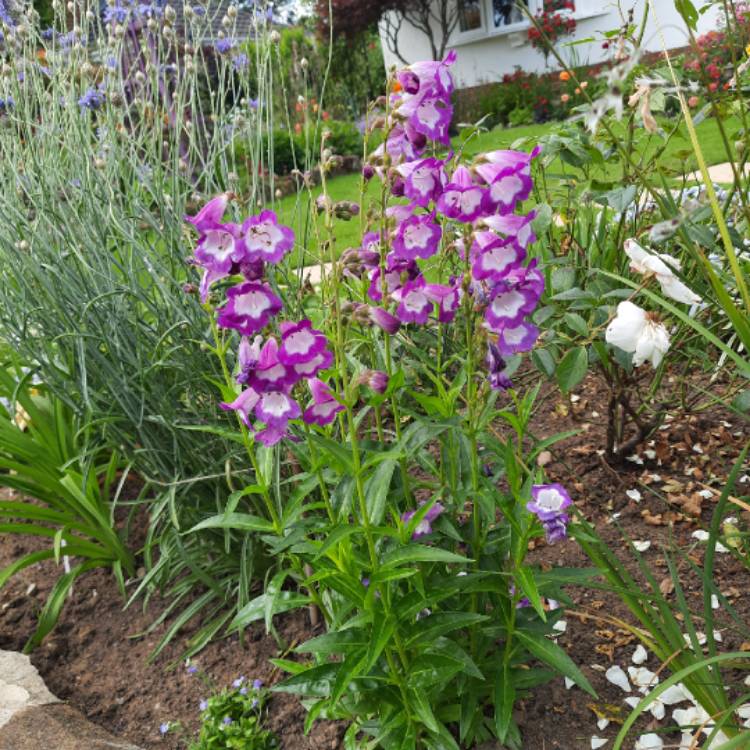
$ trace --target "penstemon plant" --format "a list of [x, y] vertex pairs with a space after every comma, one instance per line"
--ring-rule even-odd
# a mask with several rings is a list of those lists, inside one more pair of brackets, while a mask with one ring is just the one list
[[[376, 177], [382, 182], [378, 204], [362, 219], [362, 245], [337, 257], [332, 217], [354, 217], [359, 207], [317, 200], [325, 231], [319, 242], [331, 256], [317, 288], [298, 285], [284, 263], [296, 239], [271, 210], [236, 221], [225, 221], [232, 197], [222, 193], [188, 220], [199, 234], [192, 261], [201, 272], [200, 300], [211, 322], [209, 348], [218, 357], [223, 375], [221, 408], [234, 412], [255, 481], [232, 494], [222, 512], [201, 522], [194, 531], [230, 535], [258, 533], [274, 562], [263, 594], [239, 610], [229, 628], [235, 631], [289, 609], [311, 605], [325, 622], [326, 632], [295, 649], [306, 661], [275, 660], [291, 676], [275, 689], [301, 695], [309, 709], [307, 726], [320, 717], [349, 719], [346, 747], [469, 747], [495, 736], [511, 747], [521, 747], [521, 736], [512, 716], [515, 700], [559, 672], [593, 692], [585, 677], [552, 638], [564, 584], [582, 577], [568, 570], [541, 570], [525, 561], [530, 541], [545, 534], [548, 544], [565, 538], [571, 499], [561, 485], [545, 484], [536, 463], [537, 454], [562, 436], [536, 441], [528, 430], [537, 391], [517, 392], [510, 377], [540, 333], [530, 319], [544, 290], [544, 275], [529, 255], [534, 239], [534, 212], [515, 213], [532, 192], [532, 162], [538, 152], [494, 151], [469, 162], [449, 149], [453, 55], [442, 61], [421, 62], [394, 73], [372, 119], [383, 138], [363, 169], [363, 186]], [[333, 160], [323, 135], [321, 157], [322, 182]]]

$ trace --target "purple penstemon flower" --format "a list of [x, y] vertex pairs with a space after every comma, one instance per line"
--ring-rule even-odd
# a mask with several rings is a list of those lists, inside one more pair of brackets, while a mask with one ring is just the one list
[[194, 257], [196, 263], [204, 269], [204, 277], [201, 286], [201, 299], [204, 303], [208, 288], [214, 281], [230, 275], [234, 266], [242, 257], [244, 250], [237, 242], [238, 228], [232, 224], [226, 224], [206, 229], [202, 234], [196, 246]]
[[432, 157], [424, 159], [406, 162], [396, 167], [397, 171], [405, 178], [404, 187], [404, 194], [414, 203], [423, 207], [427, 207], [431, 201], [435, 201], [440, 196], [447, 181], [444, 169], [444, 162]]
[[474, 222], [486, 212], [487, 188], [474, 183], [470, 171], [462, 166], [455, 170], [450, 183], [446, 185], [444, 190], [437, 202], [437, 210], [449, 218], [464, 222]]
[[462, 278], [460, 277], [452, 280], [452, 284], [448, 287], [449, 292], [440, 299], [438, 307], [438, 320], [442, 323], [449, 323], [454, 320], [463, 297]]
[[343, 410], [344, 406], [337, 401], [333, 395], [329, 387], [319, 379], [314, 378], [307, 381], [313, 397], [313, 402], [305, 411], [303, 415], [303, 420], [308, 424], [316, 424], [323, 426], [331, 423], [335, 418], [336, 414]]
[[233, 402], [221, 402], [220, 407], [226, 411], [232, 410], [238, 412], [243, 422], [248, 429], [252, 429], [252, 416], [261, 395], [252, 388], [245, 388]]
[[393, 252], [398, 256], [407, 260], [414, 260], [418, 258], [426, 259], [433, 256], [438, 250], [442, 234], [442, 230], [439, 224], [434, 222], [434, 214], [414, 215], [400, 223], [393, 238]]
[[442, 61], [429, 60], [416, 62], [397, 72], [397, 79], [406, 92], [412, 94], [429, 90], [447, 98], [451, 96], [454, 88], [454, 83], [449, 68], [457, 60], [457, 53], [452, 49]]
[[227, 290], [227, 303], [220, 309], [217, 322], [221, 327], [234, 329], [245, 335], [252, 335], [263, 329], [273, 316], [277, 314], [282, 307], [282, 303], [267, 284], [248, 281], [232, 287]]
[[184, 220], [193, 225], [200, 233], [204, 233], [210, 229], [214, 229], [220, 226], [229, 201], [229, 195], [225, 193], [215, 197], [205, 204], [195, 216], [184, 216]]
[[392, 160], [397, 161], [401, 159], [405, 161], [417, 160], [421, 156], [426, 144], [426, 139], [414, 139], [414, 135], [404, 125], [396, 124], [391, 129], [385, 143], [380, 144], [373, 152], [372, 157], [376, 162], [380, 162], [386, 154], [390, 156]]
[[449, 99], [436, 95], [425, 95], [421, 93], [411, 96], [405, 96], [398, 108], [399, 114], [407, 118], [407, 123], [417, 133], [421, 134], [432, 140], [447, 146], [450, 144], [449, 127], [453, 117], [453, 108]]
[[275, 338], [269, 338], [262, 347], [257, 363], [249, 373], [247, 383], [260, 393], [283, 390], [295, 384], [301, 378], [291, 366], [280, 361], [278, 344]]
[[533, 347], [538, 337], [540, 332], [538, 328], [530, 322], [523, 321], [516, 326], [504, 328], [498, 332], [498, 348], [501, 353], [506, 356], [522, 352], [530, 351]]
[[536, 215], [535, 210], [525, 215], [509, 214], [500, 214], [484, 217], [478, 223], [515, 240], [520, 247], [525, 249], [536, 240], [531, 224]]
[[393, 335], [399, 330], [401, 323], [399, 319], [384, 309], [379, 307], [368, 307], [368, 315], [371, 321], [387, 333]]
[[531, 152], [503, 149], [485, 153], [479, 157], [479, 162], [492, 164], [496, 169], [512, 169], [525, 176], [530, 176], [531, 172], [530, 163], [541, 152], [541, 148], [537, 145]]
[[411, 323], [426, 324], [434, 304], [439, 302], [453, 290], [445, 286], [427, 283], [423, 276], [419, 277], [406, 283], [403, 287], [393, 292], [392, 296], [400, 303], [395, 314], [402, 323]]
[[[432, 523], [445, 509], [443, 505], [437, 502], [429, 508], [422, 519], [415, 528], [412, 534], [412, 540], [417, 540], [432, 533]], [[418, 511], [412, 510], [402, 514], [401, 519], [404, 524], [408, 524]], [[420, 506], [425, 504], [420, 502]]]
[[262, 394], [255, 408], [255, 416], [270, 428], [285, 429], [289, 420], [297, 418], [302, 414], [299, 405], [289, 394], [281, 390], [269, 391]]
[[295, 364], [291, 368], [301, 377], [310, 378], [325, 370], [329, 369], [333, 363], [333, 355], [327, 348], [307, 361]]
[[570, 518], [563, 512], [573, 503], [566, 489], [557, 483], [542, 485], [533, 485], [531, 490], [532, 498], [525, 508], [537, 516], [543, 525], [548, 543], [554, 543], [567, 537], [567, 524]]
[[284, 324], [282, 328], [282, 343], [278, 353], [279, 361], [288, 366], [293, 366], [309, 362], [316, 359], [326, 349], [328, 341], [324, 333], [314, 328], [309, 320], [304, 319], [296, 324]]
[[512, 387], [512, 382], [506, 373], [507, 365], [501, 354], [499, 348], [490, 341], [488, 344], [488, 351], [486, 361], [489, 377], [490, 387], [495, 390], [506, 390]]
[[376, 393], [382, 394], [387, 391], [389, 384], [389, 378], [388, 374], [382, 371], [374, 370], [366, 370], [361, 373], [357, 379], [357, 384], [365, 385]]
[[514, 284], [506, 282], [499, 282], [492, 291], [490, 301], [485, 312], [486, 325], [492, 332], [499, 332], [504, 328], [518, 326], [526, 315], [533, 311], [538, 301], [539, 297], [535, 289], [519, 284]]
[[511, 238], [502, 239], [493, 234], [493, 239], [487, 244], [482, 247], [478, 245], [472, 248], [473, 252], [472, 275], [476, 280], [490, 279], [494, 281], [500, 281], [507, 277], [510, 272], [524, 261], [526, 254]]
[[257, 365], [259, 361], [263, 344], [263, 336], [256, 336], [251, 343], [249, 337], [243, 335], [238, 348], [238, 358], [239, 372], [236, 379], [241, 384], [247, 383], [253, 370]]
[[277, 444], [290, 435], [287, 432], [287, 424], [282, 425], [284, 426], [268, 427], [255, 433], [255, 439], [267, 447], [271, 447]]
[[[475, 168], [479, 174], [485, 179], [489, 186], [488, 195], [489, 202], [501, 213], [511, 213], [515, 208], [517, 204], [527, 199], [531, 193], [533, 186], [531, 178], [512, 169], [492, 170], [492, 165], [481, 165]], [[494, 170], [495, 174], [491, 177]]]
[[528, 502], [526, 507], [530, 512], [535, 514], [542, 521], [550, 520], [556, 517], [565, 511], [572, 503], [570, 496], [563, 486], [558, 483], [533, 485], [531, 490], [532, 500]]
[[[385, 282], [387, 292], [391, 294], [398, 290], [407, 282], [416, 279], [420, 274], [418, 266], [415, 262], [400, 258], [393, 253], [389, 253], [386, 259], [385, 270]], [[380, 266], [370, 270], [369, 276], [371, 282], [368, 289], [368, 296], [375, 301], [382, 301], [383, 286], [380, 275]]]
[[252, 260], [260, 260], [271, 263], [278, 263], [294, 245], [294, 233], [292, 229], [279, 224], [276, 214], [272, 211], [266, 210], [259, 215], [249, 217], [242, 225], [242, 240], [247, 251], [247, 259]]

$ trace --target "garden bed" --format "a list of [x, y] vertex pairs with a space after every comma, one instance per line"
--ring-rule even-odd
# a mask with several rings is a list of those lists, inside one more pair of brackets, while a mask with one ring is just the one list
[[[610, 467], [596, 451], [604, 442], [606, 395], [596, 378], [588, 377], [572, 401], [564, 401], [551, 386], [540, 396], [531, 431], [540, 436], [578, 429], [578, 435], [558, 444], [545, 468], [551, 478], [569, 487], [577, 505], [614, 549], [622, 546], [622, 537], [611, 521], [615, 517], [630, 540], [652, 542], [644, 554], [655, 575], [662, 575], [666, 592], [670, 578], [660, 549], [673, 542], [692, 557], [700, 565], [700, 544], [691, 536], [702, 524], [681, 515], [699, 510], [706, 525], [734, 460], [750, 435], [750, 427], [719, 407], [689, 418], [675, 410], [649, 446], [640, 446], [636, 454], [644, 464], [628, 461], [620, 468]], [[31, 657], [52, 691], [105, 728], [145, 748], [182, 748], [185, 744], [174, 734], [159, 736], [161, 722], [179, 722], [192, 732], [199, 724], [198, 702], [207, 693], [198, 675], [189, 674], [179, 660], [184, 641], [174, 640], [154, 664], [146, 661], [168, 624], [148, 635], [141, 635], [160, 612], [161, 601], [154, 599], [145, 613], [136, 605], [125, 611], [114, 580], [103, 571], [94, 571], [79, 581], [55, 631]], [[624, 693], [604, 679], [603, 670], [616, 663], [626, 669], [637, 644], [635, 637], [602, 618], [615, 617], [633, 623], [617, 596], [606, 591], [568, 588], [575, 605], [564, 617], [568, 627], [557, 639], [590, 680], [600, 696], [598, 702], [558, 677], [518, 705], [516, 717], [523, 731], [526, 750], [588, 750], [591, 736], [612, 737], [629, 709], [623, 702]], [[281, 653], [278, 643], [258, 624], [249, 629], [242, 643], [236, 636], [212, 642], [194, 661], [221, 687], [242, 675], [272, 683], [281, 678], [267, 660]], [[21, 649], [34, 630], [39, 610], [60, 572], [53, 563], [41, 563], [21, 573], [0, 592], [0, 649]], [[277, 694], [269, 705], [270, 727], [277, 732], [284, 748], [339, 748], [345, 726], [330, 722], [317, 722], [306, 738], [303, 732], [305, 712], [294, 695]], [[750, 619], [750, 600], [743, 596], [742, 566], [726, 553], [717, 559], [717, 585], [743, 618]], [[587, 567], [587, 560], [575, 542], [552, 546], [539, 542], [529, 558], [536, 564]], [[276, 618], [280, 640], [289, 649], [313, 634], [304, 612]], [[31, 549], [32, 542], [5, 534], [0, 537], [0, 565], [4, 566]], [[691, 609], [700, 610], [702, 593], [699, 583], [686, 574], [683, 580]], [[750, 648], [726, 635], [723, 645], [727, 650]], [[665, 726], [667, 722], [641, 720], [641, 732]], [[609, 728], [597, 729], [597, 718], [611, 718]], [[658, 663], [652, 656], [646, 664], [655, 671]]]

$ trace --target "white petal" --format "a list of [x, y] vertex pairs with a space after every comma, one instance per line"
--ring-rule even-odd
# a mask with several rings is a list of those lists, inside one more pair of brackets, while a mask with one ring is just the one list
[[622, 301], [617, 308], [617, 314], [607, 327], [604, 339], [609, 343], [627, 352], [635, 352], [639, 340], [646, 325], [646, 315], [645, 311], [628, 301]]
[[659, 680], [658, 676], [653, 672], [643, 666], [635, 667], [629, 666], [628, 669], [628, 673], [635, 686], [643, 692], [650, 690], [658, 684]]
[[566, 632], [567, 626], [567, 622], [564, 620], [558, 620], [553, 626], [553, 630], [554, 630], [561, 634]]
[[696, 305], [702, 303], [702, 298], [693, 292], [681, 281], [673, 275], [666, 275], [660, 274], [656, 277], [665, 295], [679, 302], [687, 304]]
[[624, 699], [625, 703], [632, 708], [634, 708], [639, 704], [641, 699], [635, 696], [631, 696]]
[[633, 547], [639, 552], [644, 552], [648, 550], [651, 545], [651, 541], [645, 540], [639, 540], [633, 542]]
[[610, 724], [610, 720], [605, 718], [600, 718], [597, 722], [597, 728], [601, 731], [603, 731]]
[[662, 750], [664, 747], [663, 739], [657, 734], [653, 733], [649, 733], [640, 736], [636, 742], [634, 750]]
[[564, 677], [564, 681], [565, 687], [568, 690], [572, 688], [575, 684], [575, 682], [571, 679], [567, 677]]
[[604, 677], [611, 683], [621, 688], [625, 692], [631, 692], [631, 687], [627, 675], [621, 667], [617, 665], [614, 665], [607, 670]]
[[633, 663], [639, 666], [645, 663], [648, 657], [648, 653], [643, 645], [639, 644], [635, 650], [633, 654], [632, 659]]
[[591, 749], [596, 750], [604, 746], [608, 741], [608, 739], [595, 736], [592, 736], [591, 741]]
[[682, 685], [679, 683], [670, 687], [659, 696], [659, 700], [666, 705], [672, 705], [686, 701], [688, 698], [684, 690]]
[[626, 490], [626, 496], [632, 500], [639, 503], [642, 498], [641, 492], [637, 489]]
[[658, 720], [662, 720], [666, 714], [666, 710], [664, 704], [658, 699], [651, 703], [648, 709], [654, 718]]
[[740, 718], [745, 719], [750, 719], [750, 702], [742, 705], [737, 709], [737, 713]]

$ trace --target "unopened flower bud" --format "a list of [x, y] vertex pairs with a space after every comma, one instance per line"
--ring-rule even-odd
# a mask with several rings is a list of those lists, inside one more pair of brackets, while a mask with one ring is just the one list
[[195, 284], [189, 283], [185, 283], [182, 287], [182, 291], [186, 294], [195, 294], [198, 292], [198, 288]]
[[276, 199], [279, 200], [283, 197], [283, 195], [282, 191], [278, 188], [277, 187], [274, 194]]
[[394, 335], [399, 329], [401, 324], [398, 318], [397, 318], [386, 310], [379, 307], [371, 307], [369, 310], [369, 316], [371, 321], [376, 325], [389, 334]]
[[237, 15], [238, 11], [236, 6], [232, 5], [230, 5], [227, 9], [227, 16], [233, 19], [237, 17]]
[[73, 12], [75, 8], [74, 3], [69, 1], [66, 5], [67, 10], [70, 14], [71, 13]]
[[90, 10], [89, 9], [86, 13], [86, 18], [88, 22], [92, 22], [96, 19], [96, 15]]
[[166, 5], [164, 9], [164, 17], [169, 23], [173, 23], [176, 18], [176, 12], [174, 8], [170, 5]]
[[281, 41], [281, 37], [278, 31], [274, 30], [269, 34], [268, 40], [269, 39], [270, 44], [277, 44]]
[[333, 205], [331, 199], [326, 195], [319, 195], [316, 199], [315, 204], [317, 212], [320, 214], [331, 210]]
[[24, 252], [29, 251], [30, 247], [29, 243], [25, 240], [21, 240], [16, 243], [16, 249], [22, 252]]
[[300, 61], [300, 67], [303, 71], [307, 69], [309, 64], [307, 59], [303, 57]]
[[94, 161], [94, 165], [96, 169], [102, 169], [106, 166], [106, 162], [102, 159], [97, 157]]
[[360, 384], [365, 385], [377, 393], [384, 394], [388, 387], [389, 377], [385, 372], [374, 370], [365, 370], [356, 381]]
[[359, 204], [349, 201], [339, 201], [333, 206], [334, 215], [338, 218], [344, 220], [349, 220], [355, 216], [359, 215], [360, 209]]
[[372, 165], [368, 163], [363, 166], [362, 173], [363, 178], [368, 181], [374, 177], [375, 173], [375, 169]]

